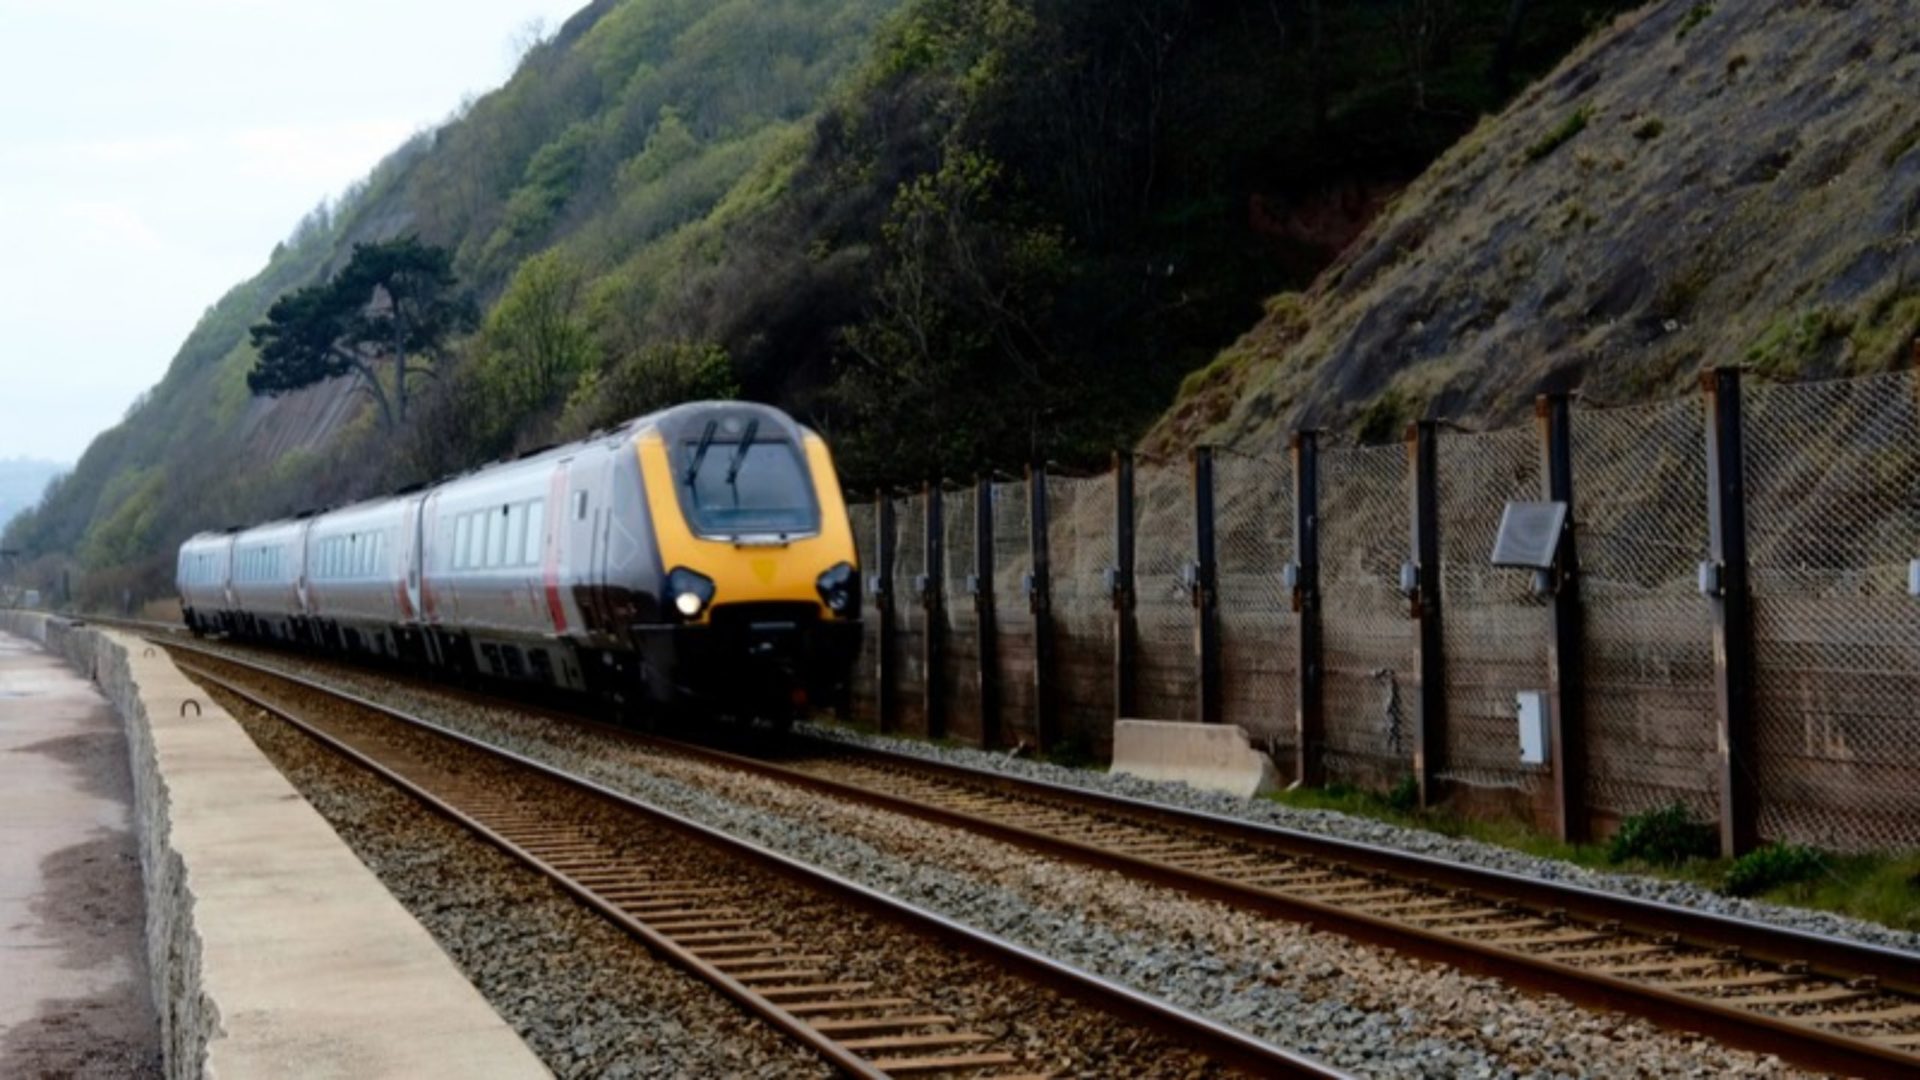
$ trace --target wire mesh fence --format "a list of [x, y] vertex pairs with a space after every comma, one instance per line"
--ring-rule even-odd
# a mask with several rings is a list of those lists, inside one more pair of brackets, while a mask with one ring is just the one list
[[1141, 718], [1182, 721], [1198, 720], [1198, 669], [1194, 646], [1195, 620], [1190, 583], [1193, 554], [1193, 510], [1190, 469], [1184, 465], [1156, 464], [1143, 466], [1136, 471], [1136, 619], [1138, 644], [1134, 677], [1136, 706]]
[[1748, 521], [1755, 638], [1755, 751], [1758, 761], [1734, 764], [1756, 772], [1762, 836], [1839, 848], [1920, 847], [1920, 601], [1908, 594], [1910, 563], [1920, 552], [1920, 394], [1912, 374], [1751, 389], [1746, 401]]
[[[863, 587], [861, 650], [852, 676], [849, 695], [852, 718], [857, 722], [869, 725], [877, 724], [879, 716], [878, 697], [878, 669], [880, 650], [880, 620], [875, 590]], [[849, 516], [855, 542], [857, 557], [864, 584], [880, 572], [878, 557], [878, 509], [875, 503], [862, 503], [849, 506]]]
[[1217, 574], [1221, 633], [1222, 720], [1244, 727], [1257, 744], [1265, 747], [1283, 770], [1291, 765], [1295, 747], [1298, 670], [1298, 624], [1291, 612], [1291, 593], [1279, 571], [1292, 560], [1293, 482], [1291, 461], [1223, 451], [1216, 455], [1214, 470]]
[[[1745, 486], [1754, 623], [1753, 754], [1733, 764], [1754, 779], [1761, 836], [1840, 849], [1920, 847], [1920, 599], [1908, 593], [1920, 551], [1920, 385], [1912, 373], [1822, 383], [1749, 387], [1744, 394]], [[1701, 595], [1699, 564], [1709, 556], [1708, 404], [1697, 397], [1615, 409], [1577, 407], [1570, 416], [1579, 615], [1584, 804], [1600, 826], [1676, 802], [1709, 821], [1722, 810], [1713, 603]], [[1552, 597], [1535, 591], [1530, 572], [1491, 567], [1489, 555], [1507, 502], [1543, 498], [1541, 434], [1531, 426], [1480, 434], [1443, 432], [1437, 448], [1442, 649], [1448, 719], [1441, 777], [1453, 787], [1543, 793], [1552, 769], [1520, 763], [1516, 693], [1551, 688]], [[1317, 748], [1329, 780], [1384, 788], [1409, 775], [1419, 731], [1416, 629], [1398, 572], [1412, 549], [1414, 471], [1405, 445], [1326, 449], [1318, 456], [1324, 745]], [[1243, 726], [1285, 766], [1294, 757], [1300, 684], [1298, 628], [1283, 570], [1294, 558], [1291, 462], [1221, 449], [1213, 462], [1223, 720]], [[1002, 739], [1037, 736], [1029, 484], [990, 486], [995, 655], [979, 657], [973, 582], [977, 525], [974, 488], [945, 495], [939, 633], [949, 729], [963, 739], [982, 732], [981, 664], [998, 688]], [[1108, 570], [1117, 562], [1114, 477], [1048, 479], [1054, 698], [1066, 739], [1106, 754], [1116, 710], [1115, 627]], [[1195, 538], [1193, 472], [1182, 462], [1141, 464], [1134, 477], [1136, 662], [1129, 678], [1141, 718], [1198, 719], [1198, 637], [1191, 589]], [[926, 613], [914, 585], [925, 569], [925, 498], [897, 500], [894, 712], [904, 730], [924, 730]], [[856, 718], [877, 714], [878, 612], [872, 600], [852, 696]], [[851, 510], [863, 568], [877, 573], [878, 515], [871, 505]]]
[[1049, 477], [1048, 549], [1051, 562], [1053, 627], [1057, 668], [1056, 693], [1060, 729], [1064, 738], [1102, 758], [1109, 753], [1114, 713], [1114, 613], [1106, 575], [1115, 562], [1116, 486], [1112, 476], [1083, 478]]
[[1004, 740], [1036, 740], [1034, 620], [1028, 589], [1033, 567], [1030, 525], [1029, 485], [1025, 480], [993, 484], [994, 593], [1000, 733]]
[[1697, 588], [1696, 568], [1708, 552], [1704, 405], [1695, 397], [1628, 408], [1575, 410], [1571, 423], [1576, 530], [1584, 621], [1584, 717], [1587, 754], [1586, 803], [1598, 815], [1615, 820], [1678, 802], [1703, 821], [1717, 814], [1717, 726], [1710, 613]]
[[1442, 778], [1479, 787], [1528, 790], [1543, 768], [1522, 766], [1516, 695], [1522, 691], [1547, 691], [1549, 680], [1547, 650], [1551, 627], [1550, 598], [1533, 590], [1530, 571], [1492, 567], [1490, 557], [1507, 502], [1541, 499], [1539, 441], [1531, 427], [1484, 433], [1443, 433], [1438, 441], [1438, 465], [1441, 619], [1447, 713]]
[[893, 649], [897, 673], [892, 704], [899, 729], [924, 733], [927, 729], [925, 703], [928, 619], [922, 591], [926, 570], [925, 545], [927, 500], [923, 494], [915, 494], [896, 502], [895, 583], [895, 638]]
[[1325, 724], [1324, 762], [1329, 779], [1377, 787], [1392, 784], [1410, 771], [1414, 707], [1412, 668], [1414, 638], [1406, 600], [1398, 590], [1399, 569], [1408, 552], [1409, 471], [1403, 446], [1328, 449], [1320, 455], [1321, 581]]
[[947, 734], [977, 742], [982, 729], [980, 678], [979, 622], [973, 585], [977, 562], [977, 493], [971, 486], [943, 494], [943, 536], [944, 558], [941, 594], [941, 615], [944, 633], [942, 651], [944, 716]]

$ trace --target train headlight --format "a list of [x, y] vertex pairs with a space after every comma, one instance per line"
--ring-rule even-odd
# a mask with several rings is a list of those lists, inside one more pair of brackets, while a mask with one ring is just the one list
[[667, 593], [675, 609], [683, 618], [691, 620], [699, 617], [713, 600], [715, 588], [712, 580], [696, 572], [683, 567], [674, 569], [667, 577]]
[[823, 603], [838, 617], [850, 617], [858, 611], [860, 604], [860, 586], [858, 574], [853, 565], [843, 562], [835, 565], [817, 578], [816, 586]]

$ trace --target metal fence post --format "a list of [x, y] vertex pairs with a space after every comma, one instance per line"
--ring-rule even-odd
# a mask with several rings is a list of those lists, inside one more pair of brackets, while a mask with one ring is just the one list
[[1320, 621], [1319, 498], [1319, 453], [1317, 432], [1300, 430], [1292, 437], [1295, 518], [1294, 523], [1295, 564], [1293, 568], [1292, 605], [1299, 618], [1297, 671], [1299, 680], [1296, 719], [1296, 781], [1304, 786], [1324, 785], [1324, 660]]
[[1219, 723], [1222, 715], [1219, 625], [1214, 484], [1214, 450], [1203, 445], [1192, 451], [1192, 478], [1194, 503], [1195, 553], [1191, 587], [1195, 618], [1195, 657], [1199, 698], [1198, 717], [1202, 724]]
[[1134, 458], [1130, 453], [1116, 452], [1113, 459], [1115, 486], [1115, 556], [1110, 591], [1115, 620], [1114, 651], [1114, 722], [1134, 716], [1136, 699], [1134, 671], [1136, 665], [1137, 639], [1135, 572]]
[[1552, 579], [1553, 626], [1548, 651], [1549, 701], [1549, 754], [1552, 770], [1554, 807], [1559, 839], [1575, 843], [1588, 839], [1589, 821], [1585, 802], [1587, 751], [1583, 720], [1583, 623], [1580, 570], [1575, 540], [1578, 509], [1574, 496], [1570, 401], [1566, 394], [1550, 394], [1537, 399], [1536, 415], [1540, 430], [1544, 499], [1565, 503], [1567, 510]]
[[943, 739], [946, 729], [943, 659], [946, 629], [943, 616], [942, 593], [944, 585], [944, 533], [943, 514], [944, 494], [939, 483], [930, 482], [925, 485], [924, 542], [925, 546], [924, 579], [921, 583], [921, 600], [925, 616], [923, 640], [924, 650], [924, 702], [926, 717], [926, 734], [929, 739]]
[[1442, 563], [1439, 520], [1438, 459], [1439, 426], [1435, 421], [1427, 420], [1410, 425], [1407, 431], [1409, 462], [1413, 475], [1411, 489], [1412, 560], [1414, 575], [1410, 615], [1417, 621], [1416, 664], [1420, 679], [1413, 765], [1421, 807], [1430, 807], [1439, 800], [1439, 774], [1445, 769], [1448, 740], [1442, 598]]
[[979, 478], [975, 487], [975, 558], [973, 590], [976, 613], [976, 646], [979, 659], [978, 667], [981, 744], [983, 748], [996, 747], [999, 742], [999, 675], [994, 600], [995, 571], [993, 517], [993, 485], [990, 478]]
[[1031, 609], [1034, 658], [1033, 692], [1036, 739], [1040, 750], [1047, 750], [1056, 744], [1056, 706], [1053, 690], [1056, 679], [1054, 638], [1052, 622], [1050, 553], [1048, 540], [1049, 506], [1047, 496], [1047, 471], [1043, 464], [1028, 467], [1029, 537], [1032, 561]]
[[893, 500], [885, 490], [875, 492], [877, 513], [876, 562], [874, 597], [879, 624], [876, 637], [877, 651], [876, 691], [878, 728], [883, 734], [895, 730], [899, 724], [895, 700], [898, 678], [897, 665], [895, 570], [896, 560], [896, 522]]
[[1739, 369], [1718, 368], [1702, 376], [1708, 417], [1706, 446], [1711, 562], [1702, 569], [1702, 591], [1707, 593], [1714, 622], [1714, 652], [1718, 732], [1721, 846], [1724, 855], [1735, 856], [1752, 849], [1757, 843], [1757, 794], [1754, 782], [1753, 680], [1755, 668], [1745, 505], [1741, 381]]

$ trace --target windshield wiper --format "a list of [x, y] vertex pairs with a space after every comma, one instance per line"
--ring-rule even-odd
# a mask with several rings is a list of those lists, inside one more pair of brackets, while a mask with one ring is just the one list
[[759, 425], [757, 418], [749, 423], [732, 459], [726, 478], [729, 485], [734, 485], [750, 448], [754, 443]]
[[710, 420], [705, 427], [694, 456], [686, 472], [684, 481], [691, 489], [694, 485], [705, 457], [713, 441], [717, 428], [717, 421]]

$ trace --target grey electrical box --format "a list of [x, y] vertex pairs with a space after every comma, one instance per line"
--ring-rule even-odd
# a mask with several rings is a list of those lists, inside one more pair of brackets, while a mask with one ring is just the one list
[[1547, 763], [1550, 743], [1548, 728], [1548, 704], [1546, 691], [1521, 691], [1516, 694], [1516, 707], [1522, 764], [1542, 765]]
[[1544, 502], [1511, 501], [1506, 504], [1491, 557], [1493, 566], [1542, 570], [1550, 570], [1554, 565], [1568, 513], [1568, 503], [1558, 501]]

